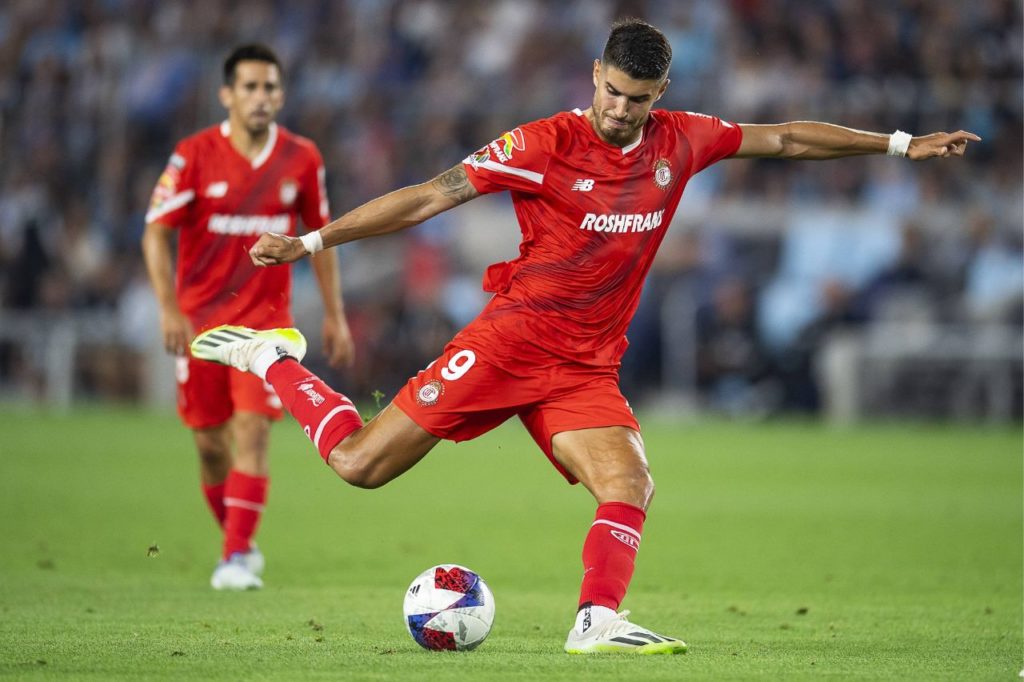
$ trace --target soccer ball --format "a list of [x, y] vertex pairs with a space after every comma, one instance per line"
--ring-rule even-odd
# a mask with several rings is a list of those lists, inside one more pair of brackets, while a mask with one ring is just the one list
[[492, 627], [495, 613], [493, 596], [490, 589], [479, 575], [465, 567], [454, 564], [443, 564], [428, 569], [415, 578], [405, 594], [404, 611], [406, 626], [413, 639], [424, 648], [435, 651], [448, 650], [469, 651], [480, 645], [488, 635]]

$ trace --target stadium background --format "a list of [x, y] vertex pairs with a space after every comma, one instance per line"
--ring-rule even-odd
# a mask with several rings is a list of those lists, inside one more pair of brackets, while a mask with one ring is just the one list
[[[1016, 679], [1021, 663], [1021, 566], [1022, 19], [1016, 0], [944, 0], [442, 1], [6, 0], [0, 14], [0, 677], [52, 679], [259, 679], [588, 680]], [[233, 44], [258, 38], [276, 47], [285, 62], [289, 97], [281, 122], [316, 141], [325, 154], [334, 214], [396, 187], [428, 178], [517, 123], [590, 102], [590, 69], [613, 16], [642, 15], [667, 31], [675, 49], [672, 82], [664, 104], [747, 122], [820, 119], [878, 131], [972, 130], [985, 138], [963, 159], [925, 163], [874, 157], [819, 163], [728, 161], [694, 178], [636, 316], [622, 379], [637, 406], [658, 491], [626, 607], [646, 626], [686, 638], [692, 651], [671, 661], [577, 660], [560, 652], [579, 579], [579, 544], [594, 511], [585, 490], [567, 488], [516, 423], [460, 446], [443, 443], [410, 474], [371, 494], [339, 484], [288, 420], [274, 428], [272, 501], [258, 539], [269, 559], [266, 588], [258, 594], [215, 594], [207, 587], [218, 536], [197, 492], [192, 439], [173, 414], [173, 365], [164, 354], [138, 247], [149, 193], [176, 139], [223, 118], [216, 98], [221, 60]], [[347, 246], [338, 251], [360, 359], [352, 373], [316, 368], [373, 410], [373, 391], [391, 392], [481, 306], [480, 278], [485, 264], [513, 255], [518, 234], [507, 197], [484, 197], [401, 235]], [[499, 603], [495, 631], [479, 652], [459, 657], [426, 655], [408, 638], [399, 619], [402, 590], [426, 566], [454, 560], [484, 574]], [[315, 341], [320, 305], [308, 270], [296, 277], [297, 320]], [[823, 420], [867, 422], [837, 429]]]
[[[1017, 420], [1021, 409], [1022, 167], [1021, 8], [1017, 1], [734, 0], [678, 3], [589, 1], [410, 2], [18, 1], [0, 7], [0, 327], [0, 388], [5, 396], [62, 405], [84, 398], [168, 404], [174, 395], [169, 361], [160, 352], [156, 310], [138, 250], [147, 198], [176, 140], [224, 117], [216, 96], [224, 53], [240, 41], [263, 40], [279, 51], [286, 69], [285, 125], [319, 143], [326, 161], [333, 215], [405, 184], [426, 180], [520, 122], [590, 103], [590, 62], [600, 52], [611, 18], [639, 14], [664, 29], [676, 50], [664, 107], [701, 111], [739, 122], [823, 120], [869, 130], [972, 130], [983, 138], [962, 161], [917, 164], [880, 157], [821, 163], [734, 161], [720, 164], [691, 181], [632, 326], [623, 384], [634, 404], [751, 415], [809, 411], [842, 420], [881, 415]], [[514, 256], [518, 235], [508, 198], [487, 197], [402, 235], [340, 248], [346, 297], [360, 360], [348, 374], [313, 365], [360, 400], [379, 390], [389, 396], [484, 304], [479, 280], [485, 264]], [[297, 323], [317, 337], [319, 307], [309, 273], [302, 269], [296, 283]]]

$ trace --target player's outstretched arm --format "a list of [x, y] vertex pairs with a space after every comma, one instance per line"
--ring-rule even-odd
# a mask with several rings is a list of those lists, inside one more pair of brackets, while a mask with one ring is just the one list
[[826, 123], [800, 121], [773, 125], [742, 124], [743, 140], [734, 158], [768, 157], [811, 160], [819, 160], [869, 154], [887, 154], [918, 160], [939, 157], [963, 156], [969, 141], [980, 141], [980, 137], [970, 132], [938, 133], [915, 137], [898, 131], [892, 135], [862, 131]]
[[249, 252], [252, 262], [258, 266], [276, 265], [295, 261], [310, 253], [351, 241], [394, 232], [414, 226], [442, 212], [475, 198], [479, 194], [469, 181], [464, 167], [461, 163], [428, 182], [400, 189], [361, 205], [315, 232], [310, 233], [301, 239], [270, 233], [262, 235]]

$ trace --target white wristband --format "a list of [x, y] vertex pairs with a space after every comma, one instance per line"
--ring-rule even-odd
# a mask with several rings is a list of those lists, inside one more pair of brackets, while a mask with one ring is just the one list
[[323, 240], [319, 230], [314, 230], [303, 235], [299, 238], [306, 250], [310, 254], [314, 254], [324, 249]]
[[890, 135], [887, 153], [888, 156], [905, 157], [913, 136], [903, 131], [897, 130]]

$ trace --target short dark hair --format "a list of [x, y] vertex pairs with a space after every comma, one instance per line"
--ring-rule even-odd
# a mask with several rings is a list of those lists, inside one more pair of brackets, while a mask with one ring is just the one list
[[635, 80], [662, 80], [667, 77], [672, 57], [672, 49], [662, 31], [639, 18], [626, 18], [616, 21], [613, 25], [602, 55], [602, 63], [616, 67]]
[[274, 51], [265, 45], [257, 43], [240, 45], [234, 49], [225, 60], [223, 66], [223, 81], [225, 85], [230, 86], [234, 84], [237, 64], [242, 61], [259, 61], [275, 65], [283, 79], [283, 71], [280, 61]]

